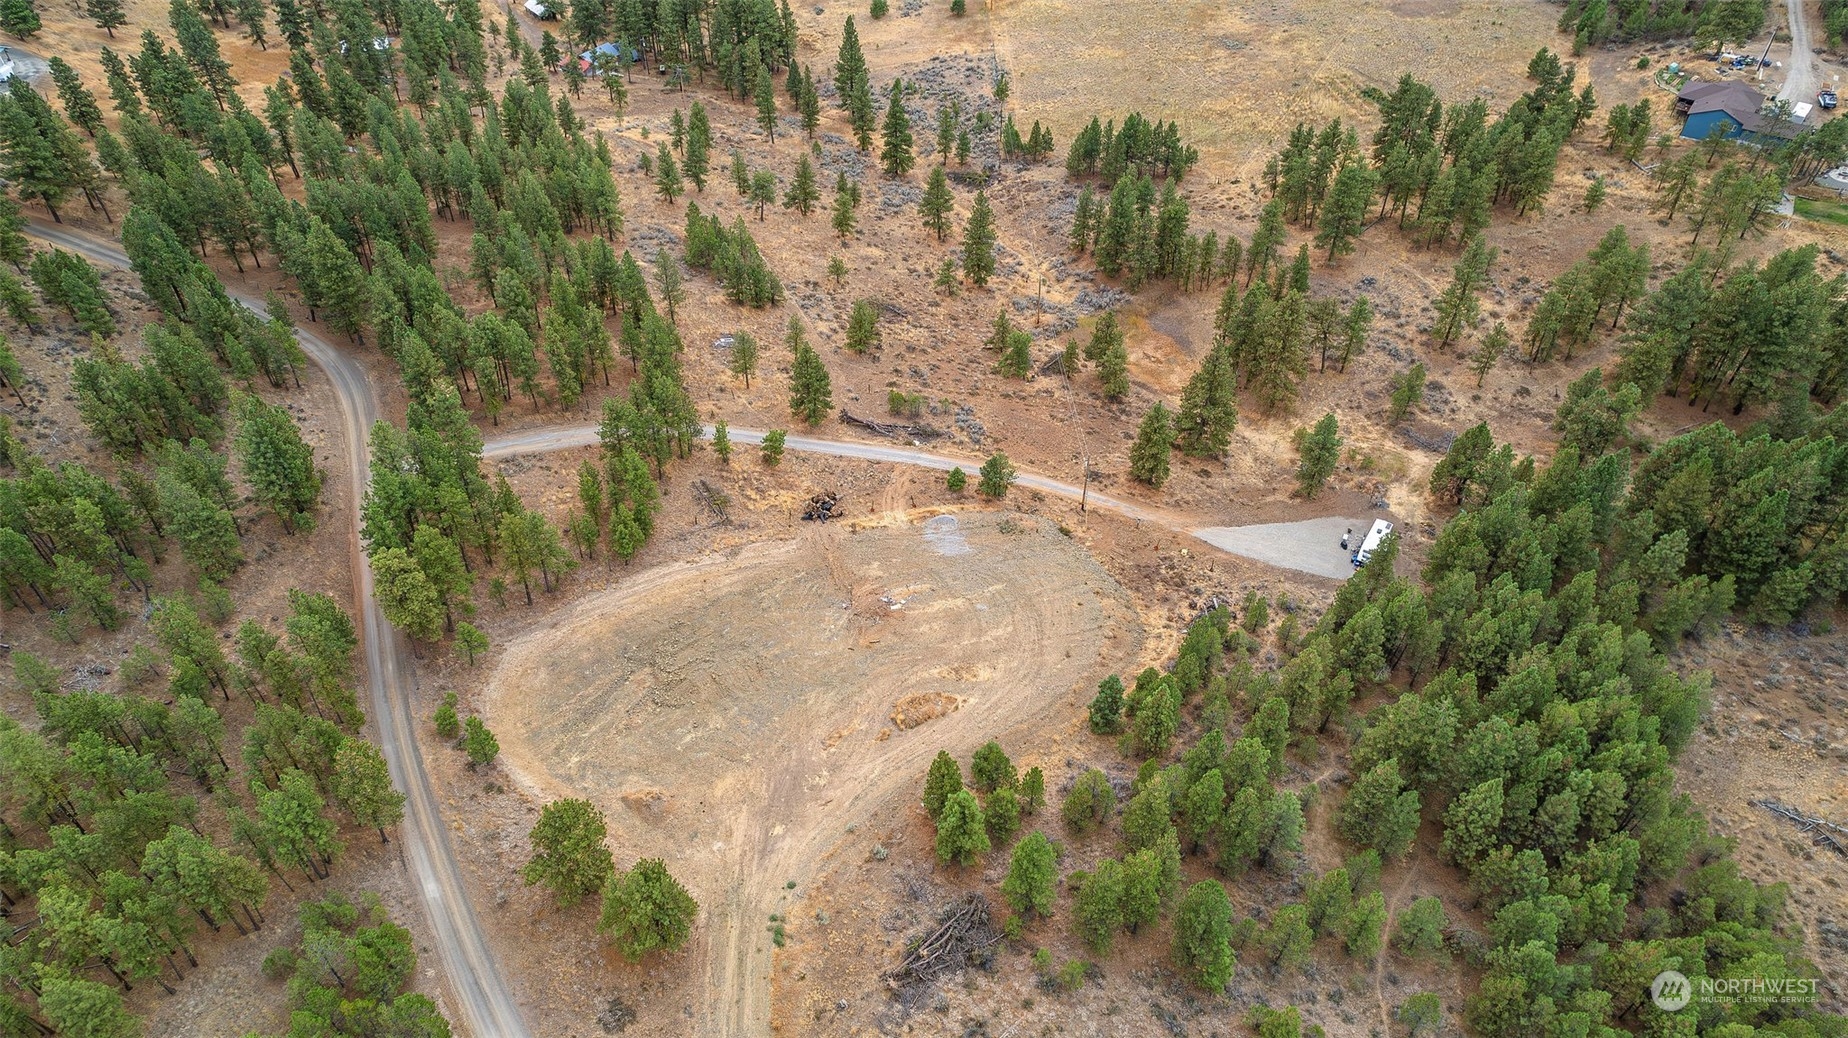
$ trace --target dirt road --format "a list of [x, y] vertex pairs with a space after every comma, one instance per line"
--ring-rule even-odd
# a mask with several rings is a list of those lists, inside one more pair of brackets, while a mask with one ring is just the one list
[[1787, 76], [1784, 85], [1776, 95], [1777, 99], [1795, 102], [1814, 102], [1819, 85], [1806, 11], [1806, 0], [1785, 0], [1791, 43], [1790, 54], [1786, 64]]
[[[1341, 519], [1312, 520], [1310, 528], [1267, 537], [1250, 538], [1239, 535], [1246, 527], [1195, 527], [1179, 516], [1032, 473], [1020, 472], [1015, 484], [1068, 498], [1079, 499], [1132, 519], [1188, 534], [1224, 551], [1282, 567], [1333, 579], [1344, 579], [1352, 573], [1344, 553], [1330, 553], [1323, 542], [1336, 543], [1343, 525], [1365, 529], [1366, 521]], [[786, 449], [946, 471], [959, 466], [973, 474], [982, 464], [980, 459], [960, 458], [907, 448], [793, 435], [786, 437]], [[542, 428], [486, 442], [484, 456], [491, 459], [586, 446], [598, 443], [596, 425]], [[765, 431], [728, 427], [728, 435], [733, 444], [761, 444]], [[710, 438], [713, 429], [707, 426], [704, 434]], [[1322, 534], [1334, 529], [1333, 539]]]
[[[523, 1038], [530, 1033], [490, 951], [463, 884], [414, 736], [409, 699], [412, 679], [410, 655], [402, 637], [386, 623], [373, 593], [370, 571], [359, 548], [359, 508], [368, 478], [367, 442], [380, 408], [362, 368], [338, 349], [304, 328], [296, 334], [305, 352], [327, 375], [343, 412], [350, 483], [352, 562], [377, 740], [396, 786], [407, 794], [401, 837], [436, 940], [450, 991], [461, 1013], [456, 1023], [479, 1038]], [[31, 234], [97, 263], [126, 268], [130, 260], [114, 245], [33, 221]], [[231, 298], [262, 313], [264, 302], [230, 291]]]

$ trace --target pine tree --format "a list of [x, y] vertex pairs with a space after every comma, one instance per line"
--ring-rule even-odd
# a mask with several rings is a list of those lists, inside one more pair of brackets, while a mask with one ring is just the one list
[[747, 332], [741, 331], [735, 335], [729, 367], [730, 372], [743, 378], [748, 390], [750, 386], [750, 381], [757, 368], [759, 353], [755, 339]]
[[311, 532], [315, 526], [314, 510], [319, 502], [322, 480], [321, 473], [314, 467], [312, 450], [302, 439], [295, 421], [283, 407], [266, 404], [252, 395], [239, 398], [236, 443], [239, 464], [258, 501], [275, 514], [289, 533], [298, 528]]
[[445, 622], [440, 594], [404, 548], [390, 547], [373, 551], [370, 560], [376, 594], [387, 620], [415, 640], [434, 641], [440, 638]]
[[562, 799], [545, 804], [530, 835], [533, 857], [521, 870], [525, 885], [545, 885], [552, 889], [561, 907], [568, 907], [585, 896], [603, 889], [614, 873], [612, 856], [606, 845], [607, 827], [603, 814], [586, 799]]
[[908, 116], [903, 105], [904, 88], [902, 82], [895, 82], [882, 128], [881, 166], [888, 176], [902, 176], [912, 169], [916, 162], [914, 144]]
[[1121, 729], [1121, 715], [1124, 701], [1122, 680], [1113, 673], [1101, 681], [1097, 693], [1088, 706], [1089, 728], [1098, 735], [1116, 734]]
[[[62, 222], [57, 207], [75, 186], [90, 183], [92, 166], [87, 150], [45, 100], [20, 76], [9, 82], [7, 94], [0, 96], [0, 174], [9, 180], [22, 199], [35, 199], [45, 204], [56, 222]], [[37, 16], [29, 0], [6, 0], [0, 7], [0, 29], [21, 35], [7, 24], [8, 16], [28, 18], [36, 31]]]
[[1368, 208], [1378, 183], [1378, 176], [1364, 160], [1356, 158], [1340, 166], [1325, 205], [1321, 208], [1315, 241], [1318, 247], [1326, 247], [1328, 260], [1354, 252], [1354, 239], [1364, 230]]
[[1073, 905], [1076, 931], [1092, 951], [1100, 955], [1107, 953], [1113, 937], [1122, 924], [1121, 903], [1124, 885], [1123, 867], [1117, 860], [1105, 858], [1091, 874], [1075, 873], [1068, 879], [1068, 884], [1078, 890]]
[[1285, 231], [1281, 202], [1274, 199], [1261, 211], [1258, 225], [1246, 251], [1246, 263], [1247, 267], [1246, 288], [1250, 286], [1255, 278], [1268, 278], [1271, 269], [1277, 262], [1279, 250], [1285, 238]]
[[113, 28], [125, 25], [127, 21], [122, 0], [85, 0], [84, 10], [87, 15], [113, 39]]
[[1222, 991], [1231, 978], [1236, 960], [1230, 945], [1232, 930], [1232, 906], [1223, 886], [1215, 880], [1205, 880], [1188, 889], [1176, 912], [1172, 950], [1176, 964], [1193, 984], [1207, 991]]
[[977, 750], [971, 760], [971, 786], [979, 792], [988, 793], [1000, 788], [1012, 787], [1017, 780], [1016, 768], [998, 742], [991, 740]]
[[965, 789], [951, 794], [946, 800], [937, 821], [935, 848], [939, 863], [969, 866], [989, 852], [991, 844], [986, 828], [983, 810], [972, 792]]
[[597, 929], [608, 934], [620, 952], [631, 962], [639, 961], [654, 950], [675, 951], [685, 944], [698, 911], [698, 904], [680, 883], [673, 878], [660, 859], [642, 859], [630, 871], [611, 875], [604, 885], [602, 910]]
[[853, 234], [857, 223], [855, 199], [844, 180], [838, 184], [832, 208], [831, 226], [842, 241]]
[[1304, 497], [1312, 498], [1318, 495], [1337, 466], [1342, 443], [1337, 420], [1330, 412], [1310, 430], [1299, 430], [1298, 450], [1300, 458], [1297, 472], [1298, 490]]
[[455, 626], [455, 647], [465, 654], [467, 665], [473, 666], [477, 658], [486, 652], [489, 647], [488, 637], [471, 623], [459, 622]]
[[387, 764], [377, 747], [363, 739], [346, 738], [336, 753], [334, 769], [334, 788], [336, 798], [357, 824], [377, 829], [383, 843], [389, 842], [384, 830], [402, 820], [405, 796], [393, 787]]
[[684, 191], [684, 187], [678, 166], [666, 142], [658, 143], [658, 150], [655, 159], [655, 185], [663, 200], [672, 205]]
[[1023, 329], [1011, 329], [1005, 337], [1001, 358], [997, 364], [997, 371], [1009, 377], [1024, 379], [1032, 372], [1031, 343], [1032, 339], [1031, 334]]
[[845, 101], [852, 92], [855, 83], [868, 81], [869, 70], [861, 48], [853, 16], [849, 15], [845, 21], [842, 38], [838, 51], [834, 74], [834, 83], [838, 97]]
[[1512, 346], [1512, 336], [1503, 322], [1497, 321], [1489, 333], [1484, 335], [1476, 350], [1471, 354], [1470, 369], [1478, 378], [1478, 389], [1482, 386], [1486, 377]]
[[939, 818], [949, 797], [964, 789], [960, 765], [948, 752], [939, 750], [928, 771], [923, 796], [923, 805], [933, 821]]
[[1483, 237], [1478, 235], [1471, 239], [1453, 270], [1452, 280], [1434, 302], [1437, 318], [1434, 329], [1438, 336], [1440, 346], [1447, 346], [1461, 336], [1464, 330], [1475, 321], [1480, 311], [1479, 295], [1488, 282], [1488, 272], [1498, 254], [1498, 250], [1489, 247]]
[[84, 129], [93, 139], [103, 124], [103, 113], [95, 98], [85, 87], [78, 73], [62, 57], [52, 56], [49, 60], [49, 68], [67, 117], [71, 123]]
[[766, 465], [773, 467], [779, 464], [785, 448], [786, 432], [780, 429], [767, 431], [761, 445], [761, 455]]
[[1050, 917], [1055, 899], [1056, 854], [1050, 840], [1041, 832], [1035, 831], [1023, 839], [1016, 847], [1011, 857], [1009, 869], [1001, 887], [1002, 894], [1014, 910], [1024, 916]]
[[1097, 368], [1103, 394], [1107, 399], [1114, 400], [1120, 399], [1128, 395], [1130, 387], [1128, 376], [1128, 357], [1126, 346], [1119, 340], [1110, 346], [1099, 360]]
[[1373, 890], [1359, 899], [1341, 921], [1340, 930], [1346, 950], [1350, 956], [1369, 963], [1376, 957], [1381, 946], [1387, 915], [1382, 892]]
[[490, 763], [498, 756], [499, 746], [497, 740], [478, 717], [470, 716], [463, 724], [462, 746], [469, 760], [471, 767], [483, 766]]
[[1416, 363], [1407, 371], [1396, 374], [1390, 380], [1390, 400], [1386, 424], [1395, 425], [1401, 423], [1423, 398], [1427, 379], [1427, 373], [1423, 363]]
[[919, 203], [919, 212], [927, 229], [934, 233], [938, 241], [942, 242], [950, 227], [954, 204], [954, 198], [942, 165], [936, 165], [931, 171], [925, 191]]
[[1139, 427], [1136, 439], [1131, 449], [1129, 470], [1131, 477], [1158, 489], [1167, 481], [1170, 473], [1170, 452], [1175, 434], [1169, 410], [1158, 400], [1145, 415]]
[[1395, 757], [1382, 762], [1359, 777], [1355, 782], [1337, 815], [1336, 826], [1341, 835], [1352, 842], [1377, 849], [1384, 857], [1401, 857], [1411, 846], [1419, 823], [1420, 797], [1416, 791], [1406, 789]]
[[805, 217], [812, 214], [820, 196], [814, 168], [806, 152], [800, 158], [796, 172], [782, 202], [785, 208], [794, 209]]
[[986, 497], [997, 500], [1005, 496], [1007, 489], [1017, 478], [1017, 472], [1004, 453], [997, 452], [989, 457], [982, 466], [979, 473], [978, 492]]
[[771, 77], [767, 70], [760, 66], [757, 71], [754, 95], [758, 124], [765, 132], [770, 142], [774, 144], [777, 119], [775, 95]]
[[1175, 425], [1175, 446], [1188, 457], [1215, 458], [1223, 456], [1229, 445], [1231, 432], [1237, 423], [1236, 392], [1236, 375], [1227, 350], [1215, 346], [1207, 355], [1184, 389]]
[[1444, 949], [1444, 932], [1450, 924], [1442, 902], [1438, 897], [1428, 896], [1419, 898], [1397, 916], [1392, 944], [1401, 951], [1410, 954], [1435, 954]]
[[790, 410], [812, 426], [818, 425], [827, 418], [832, 409], [831, 383], [826, 367], [813, 349], [804, 342], [797, 346], [791, 370]]
[[32, 0], [0, 0], [0, 31], [4, 31], [20, 39], [27, 39], [36, 34], [41, 27], [41, 21]]
[[703, 193], [710, 170], [710, 153], [712, 142], [712, 134], [709, 117], [701, 104], [695, 100], [692, 105], [687, 124], [685, 145], [683, 150], [682, 171], [686, 178], [691, 181], [699, 192]]
[[996, 268], [996, 237], [993, 212], [983, 190], [978, 190], [964, 232], [961, 261], [963, 270], [967, 278], [978, 287], [985, 287]]
[[764, 220], [767, 206], [776, 202], [777, 198], [775, 173], [767, 168], [753, 172], [750, 191], [747, 199], [750, 205], [755, 205], [760, 222]]
[[872, 301], [863, 299], [855, 302], [850, 314], [847, 328], [845, 347], [858, 355], [880, 346], [880, 333], [878, 327], [878, 312]]

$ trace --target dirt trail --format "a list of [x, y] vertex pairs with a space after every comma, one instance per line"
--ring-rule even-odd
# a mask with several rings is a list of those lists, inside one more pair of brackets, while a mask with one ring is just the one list
[[[912, 809], [917, 780], [939, 748], [965, 757], [979, 744], [1031, 724], [1140, 650], [1140, 626], [1128, 595], [1085, 550], [1042, 521], [1013, 519], [1020, 532], [1004, 532], [1005, 516], [957, 515], [962, 542], [927, 541], [917, 525], [827, 526], [709, 560], [656, 567], [615, 590], [587, 598], [507, 652], [492, 679], [486, 710], [514, 779], [537, 797], [587, 796], [605, 808], [620, 865], [641, 857], [662, 856], [704, 906], [692, 955], [705, 975], [693, 1033], [720, 1037], [768, 1034], [773, 956], [769, 915], [790, 912], [822, 864]], [[890, 724], [895, 702], [918, 692], [947, 692], [961, 700], [960, 708], [906, 732]]]
[[[1133, 503], [1073, 484], [1021, 471], [1015, 485], [1067, 498], [1088, 500], [1089, 505], [1191, 536], [1221, 550], [1324, 578], [1343, 580], [1352, 574], [1343, 554], [1329, 551], [1324, 545], [1336, 542], [1323, 535], [1325, 529], [1341, 529], [1344, 523], [1364, 530], [1367, 520], [1320, 519], [1306, 531], [1287, 531], [1249, 539], [1237, 533], [1245, 527], [1203, 526], [1193, 519], [1156, 506]], [[961, 458], [908, 448], [796, 435], [789, 435], [785, 449], [946, 471], [958, 466], [972, 474], [981, 467], [981, 459]], [[537, 428], [486, 442], [483, 457], [493, 459], [586, 446], [599, 442], [594, 424]], [[728, 436], [734, 445], [761, 444], [765, 431], [728, 427]], [[710, 438], [713, 429], [706, 427], [703, 434]]]
[[[406, 793], [405, 818], [399, 832], [437, 943], [449, 989], [462, 1013], [457, 1023], [480, 1038], [521, 1038], [529, 1033], [518, 1006], [504, 982], [466, 892], [414, 737], [409, 695], [414, 678], [410, 654], [401, 636], [387, 624], [372, 592], [371, 574], [360, 549], [359, 508], [368, 478], [367, 440], [380, 408], [360, 365], [307, 329], [298, 329], [297, 336], [305, 352], [327, 376], [340, 402], [348, 457], [351, 555], [372, 704], [370, 715], [395, 785]], [[115, 245], [33, 220], [29, 231], [36, 236], [102, 264], [126, 268], [130, 261]], [[261, 313], [264, 303], [230, 290], [231, 298]]]

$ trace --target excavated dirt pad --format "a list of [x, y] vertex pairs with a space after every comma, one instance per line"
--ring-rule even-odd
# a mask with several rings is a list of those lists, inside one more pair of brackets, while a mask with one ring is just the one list
[[[704, 964], [714, 989], [742, 993], [707, 1010], [730, 1018], [701, 1021], [711, 1031], [766, 1022], [770, 949], [762, 930], [786, 884], [807, 879], [816, 862], [858, 824], [888, 824], [913, 797], [930, 758], [945, 745], [962, 756], [990, 736], [1004, 739], [1071, 694], [1137, 657], [1143, 634], [1129, 595], [1082, 547], [1042, 520], [968, 513], [933, 518], [929, 539], [919, 525], [811, 528], [794, 540], [756, 545], [710, 561], [662, 566], [613, 591], [587, 598], [508, 650], [492, 682], [488, 721], [502, 741], [504, 764], [537, 797], [587, 796], [606, 812], [619, 867], [641, 857], [662, 857], [704, 906], [691, 958]], [[954, 695], [962, 705], [911, 730], [894, 730], [889, 716], [911, 696]]]

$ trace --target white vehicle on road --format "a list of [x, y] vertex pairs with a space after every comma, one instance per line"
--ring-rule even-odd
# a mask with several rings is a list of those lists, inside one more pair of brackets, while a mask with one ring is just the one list
[[1395, 525], [1384, 520], [1376, 520], [1358, 549], [1353, 552], [1351, 559], [1353, 566], [1357, 568], [1365, 565], [1387, 536], [1393, 532]]

